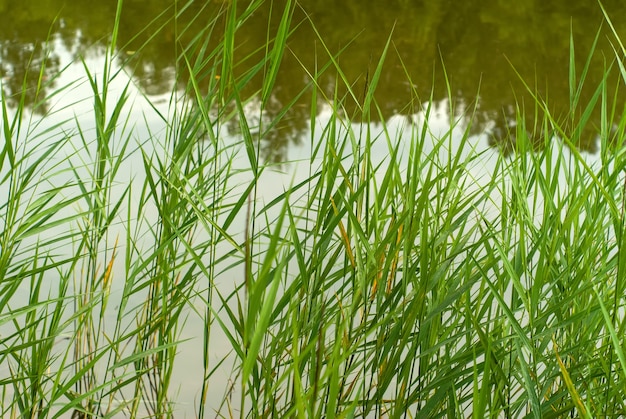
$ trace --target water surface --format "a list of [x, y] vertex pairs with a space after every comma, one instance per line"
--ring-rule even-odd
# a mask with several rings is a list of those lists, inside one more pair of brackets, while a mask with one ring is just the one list
[[[348, 0], [340, 2], [302, 0], [294, 6], [291, 35], [270, 104], [265, 110], [270, 120], [298, 98], [276, 129], [262, 141], [265, 159], [276, 161], [284, 159], [289, 148], [304, 141], [311, 114], [311, 97], [309, 73], [329, 62], [329, 53], [335, 55], [343, 73], [339, 74], [332, 66], [319, 76], [318, 87], [328, 97], [338, 96], [346, 116], [358, 121], [363, 116], [358, 108], [387, 42], [391, 41], [376, 92], [380, 112], [369, 115], [368, 121], [386, 120], [395, 115], [413, 115], [426, 103], [452, 99], [457, 118], [468, 109], [477, 111], [471, 129], [473, 133], [489, 132], [491, 144], [510, 145], [515, 141], [511, 131], [518, 113], [526, 119], [527, 128], [538, 144], [544, 141], [535, 125], [536, 107], [531, 93], [547, 103], [552, 116], [560, 122], [569, 119], [573, 94], [597, 37], [598, 42], [585, 75], [585, 87], [573, 114], [580, 114], [613, 60], [616, 43], [608, 28], [602, 9], [596, 2], [559, 0], [548, 3], [528, 0], [512, 3], [497, 0], [464, 2], [442, 1], [371, 0], [367, 2]], [[0, 4], [0, 74], [4, 91], [10, 96], [21, 92], [25, 81], [28, 91], [35, 91], [39, 63], [47, 59], [45, 80], [51, 80], [68, 64], [54, 47], [60, 44], [76, 58], [97, 56], [105, 50], [114, 20], [116, 8], [115, 2], [57, 1], [31, 1], [18, 6], [8, 1]], [[186, 8], [177, 1], [124, 1], [119, 35], [120, 61], [129, 75], [148, 97], [165, 94], [185, 80], [174, 80], [181, 63], [175, 59], [184, 46], [231, 3], [213, 0], [208, 2], [196, 1]], [[287, 0], [276, 0], [258, 10], [236, 33], [235, 73], [242, 74], [265, 53], [264, 42], [275, 34]], [[603, 2], [617, 32], [626, 35], [625, 5], [617, 0]], [[598, 138], [600, 108], [596, 107], [580, 148], [594, 151]], [[260, 74], [244, 88], [244, 95], [255, 95], [262, 83]], [[573, 59], [575, 75], [574, 88], [570, 82], [570, 63]], [[615, 70], [609, 79], [609, 86], [618, 88]], [[210, 43], [217, 43], [223, 34], [213, 31]], [[41, 99], [26, 95], [30, 105]], [[244, 10], [247, 2], [239, 1], [239, 9]], [[188, 28], [183, 34], [176, 32], [182, 27]]]

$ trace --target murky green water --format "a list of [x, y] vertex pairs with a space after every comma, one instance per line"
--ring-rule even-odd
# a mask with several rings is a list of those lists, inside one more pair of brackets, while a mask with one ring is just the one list
[[[344, 1], [340, 2], [301, 0], [294, 13], [294, 28], [273, 94], [272, 105], [266, 110], [270, 118], [276, 115], [306, 88], [307, 72], [323, 66], [329, 60], [327, 51], [336, 55], [344, 74], [329, 70], [320, 77], [320, 87], [325, 95], [333, 97], [336, 86], [347, 116], [359, 120], [358, 102], [389, 38], [391, 43], [376, 96], [381, 113], [370, 116], [373, 120], [413, 114], [427, 101], [439, 102], [451, 95], [458, 113], [477, 105], [477, 114], [471, 129], [473, 133], [489, 132], [492, 144], [511, 141], [507, 135], [518, 111], [525, 115], [531, 131], [536, 110], [522, 79], [540, 97], [547, 100], [549, 110], [558, 121], [567, 118], [572, 94], [569, 81], [570, 35], [574, 42], [576, 71], [579, 78], [601, 25], [608, 28], [601, 9], [595, 1], [521, 1], [512, 3], [498, 0], [457, 2], [445, 1], [396, 0]], [[40, 63], [47, 57], [45, 80], [51, 80], [68, 63], [52, 46], [63, 46], [75, 56], [97, 56], [104, 48], [115, 17], [115, 2], [65, 1], [32, 1], [18, 4], [8, 1], [0, 1], [0, 73], [3, 89], [10, 95], [22, 91], [27, 70], [26, 86], [34, 92]], [[175, 83], [176, 54], [218, 11], [228, 4], [220, 1], [198, 2], [181, 12], [173, 1], [124, 1], [118, 45], [124, 45], [125, 69], [148, 97], [169, 92]], [[278, 25], [285, 1], [279, 0], [255, 14], [237, 33], [236, 61], [243, 61], [234, 71], [246, 72], [245, 62], [254, 62], [254, 55], [264, 54], [263, 43]], [[311, 117], [310, 90], [299, 98], [265, 145], [264, 154], [269, 160], [280, 160], [292, 143], [299, 143]], [[596, 53], [592, 57], [580, 103], [584, 104], [591, 96], [614, 57], [609, 32], [604, 29], [600, 34]], [[621, 0], [603, 2], [618, 33], [626, 33], [626, 6]], [[593, 151], [598, 136], [591, 128], [581, 148]], [[176, 41], [176, 29], [169, 18], [180, 12], [178, 27], [191, 27]], [[261, 80], [252, 80], [244, 93], [252, 95], [259, 89]], [[344, 84], [336, 82], [342, 78], [352, 85], [352, 96]], [[599, 107], [593, 111], [592, 121], [600, 119]], [[211, 36], [219, 40], [220, 33]]]

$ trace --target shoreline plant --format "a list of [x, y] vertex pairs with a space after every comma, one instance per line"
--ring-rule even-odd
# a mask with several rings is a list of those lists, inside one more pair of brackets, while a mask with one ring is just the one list
[[[120, 75], [118, 41], [123, 4], [120, 0], [103, 69], [83, 68], [93, 96], [87, 102], [94, 122], [87, 126], [77, 117], [58, 122], [42, 96], [33, 105], [46, 107], [40, 120], [22, 104], [12, 111], [3, 92], [0, 151], [0, 231], [0, 417], [175, 417], [181, 413], [202, 417], [604, 417], [626, 415], [624, 333], [626, 162], [622, 141], [626, 118], [612, 85], [603, 79], [589, 103], [578, 102], [588, 67], [578, 73], [572, 56], [570, 67], [571, 112], [566, 119], [551, 114], [543, 98], [534, 95], [537, 118], [531, 130], [521, 113], [513, 134], [515, 153], [479, 149], [469, 131], [476, 107], [464, 108], [464, 125], [453, 119], [449, 130], [437, 136], [428, 124], [436, 104], [414, 95], [421, 122], [373, 129], [371, 115], [382, 115], [374, 95], [388, 55], [394, 52], [391, 36], [362, 90], [351, 86], [336, 57], [316, 35], [331, 60], [310, 70], [310, 157], [300, 161], [290, 184], [268, 185], [273, 168], [260, 159], [260, 144], [295, 102], [286, 104], [274, 121], [264, 118], [288, 43], [296, 2], [287, 1], [277, 28], [268, 32], [263, 61], [237, 60], [237, 30], [264, 2], [226, 2], [205, 29], [183, 45], [184, 27], [177, 28], [177, 81], [166, 114], [152, 104], [165, 129], [152, 131], [146, 115], [147, 137], [140, 137], [131, 116], [131, 84], [112, 90]], [[599, 154], [591, 159], [575, 149], [593, 108], [601, 107]], [[349, 98], [324, 93], [317, 80], [329, 71], [348, 89]], [[616, 36], [615, 61], [605, 69], [626, 76], [622, 60], [626, 51]], [[361, 124], [351, 123], [341, 106], [347, 99], [358, 102]], [[194, 371], [178, 371], [188, 344], [196, 347]], [[259, 75], [264, 82], [254, 98], [242, 97], [243, 87]], [[194, 391], [193, 405], [181, 405], [179, 377]], [[538, 149], [528, 132], [540, 133], [544, 145]], [[237, 125], [239, 137], [225, 134], [226, 124]], [[449, 115], [457, 115], [449, 81]], [[170, 11], [174, 20], [186, 9], [177, 3]], [[185, 336], [192, 324], [201, 326], [194, 337]], [[63, 94], [73, 86], [62, 86], [47, 97]], [[317, 117], [323, 108], [331, 115], [324, 121]], [[37, 88], [46, 84], [42, 67]]]

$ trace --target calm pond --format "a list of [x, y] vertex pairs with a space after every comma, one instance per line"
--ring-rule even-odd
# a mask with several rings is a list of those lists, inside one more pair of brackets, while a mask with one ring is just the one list
[[[433, 105], [431, 119], [445, 131], [451, 124], [486, 146], [512, 151], [515, 146], [516, 121], [525, 121], [526, 129], [538, 147], [545, 142], [540, 124], [544, 110], [537, 108], [536, 102], [544, 102], [554, 121], [568, 121], [572, 107], [577, 114], [589, 113], [578, 149], [592, 154], [597, 151], [602, 118], [602, 107], [584, 108], [605, 78], [618, 103], [624, 103], [624, 93], [613, 56], [619, 48], [598, 2], [585, 0], [521, 1], [321, 0], [299, 0], [293, 7], [290, 31], [276, 80], [263, 111], [263, 118], [276, 122], [260, 141], [260, 158], [281, 168], [284, 162], [308, 158], [314, 120], [325, 118], [326, 107], [310, 105], [331, 97], [341, 104], [341, 115], [352, 123], [379, 128], [385, 121], [410, 122], [429, 104]], [[62, 121], [82, 120], [93, 91], [85, 77], [85, 68], [94, 74], [101, 72], [116, 15], [115, 1], [57, 0], [33, 0], [22, 2], [0, 0], [0, 81], [8, 114], [21, 107], [32, 112], [31, 120], [44, 119], [43, 133], [55, 125], [57, 116]], [[133, 135], [140, 144], [143, 136], [165, 129], [165, 123], [154, 115], [167, 113], [171, 92], [187, 85], [190, 79], [180, 55], [199, 33], [209, 37], [207, 50], [225, 38], [219, 30], [226, 26], [228, 0], [195, 1], [188, 4], [163, 0], [125, 0], [120, 17], [115, 69], [121, 71], [112, 87], [119, 92], [131, 80]], [[197, 361], [202, 358], [203, 319], [191, 316], [179, 336], [184, 341], [172, 378], [176, 417], [194, 417], [198, 412], [201, 376]], [[246, 79], [251, 64], [258, 63], [267, 52], [266, 44], [277, 32], [288, 0], [267, 1], [237, 29], [233, 72], [236, 79]], [[225, 362], [214, 368], [225, 372], [216, 378], [205, 404], [210, 414], [228, 412], [228, 399], [238, 397], [229, 374], [233, 366]], [[626, 2], [615, 0], [602, 2], [616, 32], [626, 38]], [[263, 94], [263, 72], [254, 72], [240, 90], [241, 98], [252, 103]], [[273, 171], [259, 188], [271, 198], [276, 195], [276, 187], [298, 178]], [[233, 353], [226, 336], [216, 330], [211, 354], [219, 363]], [[364, 115], [361, 109], [369, 86], [375, 82], [376, 111]], [[122, 167], [135, 182], [133, 169], [145, 164], [138, 155], [125, 160]], [[228, 137], [237, 138], [238, 125], [233, 118], [225, 124]], [[207, 34], [203, 29], [216, 18], [215, 30]], [[7, 367], [0, 368], [0, 380], [10, 375]], [[197, 89], [205, 93], [210, 87], [202, 81]], [[241, 14], [250, 2], [238, 1]], [[145, 214], [157, 216], [155, 209], [146, 207]], [[317, 74], [317, 87], [312, 86], [310, 75]], [[236, 221], [244, 226], [244, 209]], [[578, 82], [584, 77], [584, 86], [578, 93]], [[212, 74], [210, 80], [219, 80], [221, 74]], [[7, 139], [1, 133], [0, 148]], [[225, 293], [230, 299], [234, 285]], [[6, 206], [0, 195], [0, 208]]]
[[[451, 97], [459, 108], [478, 105], [472, 129], [474, 133], [490, 132], [493, 144], [510, 141], [507, 134], [518, 112], [527, 118], [527, 126], [532, 127], [536, 110], [528, 90], [546, 100], [553, 117], [558, 120], [566, 117], [572, 94], [569, 84], [570, 59], [572, 53], [578, 79], [599, 33], [598, 46], [589, 66], [580, 103], [587, 103], [612, 60], [614, 43], [599, 4], [583, 0], [546, 2], [533, 1], [505, 2], [492, 0], [477, 2], [385, 0], [332, 2], [302, 0], [295, 7], [292, 28], [273, 93], [271, 105], [266, 110], [270, 120], [295, 100], [289, 112], [263, 143], [263, 155], [272, 162], [284, 159], [287, 148], [304, 142], [310, 118], [311, 90], [302, 93], [308, 81], [307, 73], [329, 62], [328, 52], [334, 54], [343, 71], [341, 75], [329, 70], [320, 78], [319, 87], [325, 95], [341, 97], [347, 117], [359, 119], [358, 104], [369, 77], [373, 74], [387, 42], [392, 40], [376, 92], [380, 113], [370, 115], [370, 122], [415, 113], [426, 101], [439, 102]], [[0, 73], [3, 89], [9, 98], [21, 92], [27, 70], [26, 87], [35, 89], [39, 64], [47, 56], [46, 78], [51, 79], [72, 60], [80, 56], [95, 58], [104, 51], [116, 10], [114, 2], [60, 1], [32, 1], [17, 6], [7, 0], [0, 7]], [[169, 93], [175, 82], [177, 50], [228, 3], [219, 1], [195, 2], [180, 14], [179, 27], [189, 27], [176, 44], [175, 26], [169, 20], [175, 8], [170, 1], [126, 1], [121, 18], [118, 45], [123, 46], [124, 70], [147, 97]], [[258, 10], [238, 31], [235, 62], [241, 63], [234, 71], [243, 75], [247, 70], [245, 62], [255, 62], [264, 52], [263, 43], [279, 24], [285, 1], [273, 1]], [[603, 2], [618, 34], [626, 34], [626, 4], [613, 0]], [[253, 95], [262, 86], [259, 74], [244, 87], [243, 96]], [[580, 148], [594, 151], [597, 135], [590, 131]], [[591, 120], [600, 120], [598, 106]], [[219, 41], [221, 33], [211, 33], [211, 37]], [[348, 94], [346, 83], [352, 85], [352, 94]], [[576, 47], [573, 53], [570, 47], [571, 39]], [[66, 49], [70, 56], [56, 49]]]

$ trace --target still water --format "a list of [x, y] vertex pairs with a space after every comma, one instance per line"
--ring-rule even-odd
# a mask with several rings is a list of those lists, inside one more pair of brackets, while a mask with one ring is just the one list
[[[335, 58], [343, 73], [328, 69], [318, 77], [319, 96], [338, 97], [345, 116], [357, 124], [363, 122], [358, 107], [387, 42], [389, 47], [375, 95], [379, 112], [370, 114], [366, 122], [397, 121], [413, 118], [428, 103], [434, 104], [434, 118], [444, 132], [452, 121], [492, 146], [512, 147], [514, 120], [525, 119], [532, 134], [537, 112], [533, 95], [547, 102], [547, 109], [557, 121], [567, 120], [574, 88], [570, 84], [570, 63], [575, 63], [575, 85], [589, 61], [580, 101], [582, 107], [590, 99], [614, 58], [614, 42], [598, 3], [587, 1], [520, 2], [488, 1], [474, 2], [386, 0], [356, 1], [301, 0], [294, 9], [293, 29], [266, 112], [269, 120], [281, 119], [261, 144], [264, 161], [279, 162], [307, 154], [311, 117], [325, 119], [324, 108], [311, 109], [313, 91], [307, 87], [309, 74]], [[89, 86], [84, 81], [80, 59], [95, 72], [100, 70], [116, 11], [115, 2], [65, 1], [28, 1], [16, 6], [14, 2], [0, 1], [0, 77], [8, 108], [17, 106], [20, 93], [26, 91], [24, 106], [42, 116], [61, 104], [62, 111], [54, 115], [62, 119], [82, 118], [84, 109], [67, 105], [89, 97]], [[136, 137], [164, 126], [158, 118], [150, 119], [147, 102], [166, 109], [170, 92], [187, 83], [176, 56], [228, 3], [223, 1], [195, 2], [180, 12], [178, 3], [145, 0], [124, 2], [117, 43], [120, 47], [118, 65], [125, 75], [113, 89], [121, 90], [127, 78], [133, 81], [132, 97], [135, 102]], [[234, 73], [242, 75], [247, 72], [246, 62], [256, 63], [265, 52], [263, 47], [268, 34], [276, 31], [285, 1], [273, 1], [273, 7], [260, 8], [238, 31]], [[192, 418], [199, 390], [197, 383], [185, 377], [198, 367], [198, 338], [202, 325], [191, 317], [180, 339], [190, 339], [180, 347], [182, 355], [177, 365], [184, 372], [176, 376], [179, 410]], [[625, 7], [622, 2], [613, 0], [604, 4], [617, 33], [626, 35]], [[591, 110], [591, 124], [579, 148], [593, 152], [597, 146], [601, 109]], [[258, 75], [244, 87], [243, 96], [255, 96], [263, 83]], [[228, 394], [230, 365], [225, 365], [223, 379], [213, 386]], [[609, 85], [616, 87], [617, 103], [623, 103], [616, 72], [609, 72]], [[83, 82], [59, 95], [51, 93], [82, 78]], [[175, 13], [179, 15], [177, 26], [189, 28], [179, 37], [171, 18]], [[46, 61], [43, 77], [44, 89], [36, 89], [40, 79], [39, 68]], [[125, 169], [131, 173], [133, 164], [141, 165], [141, 161], [130, 158]], [[282, 183], [281, 175], [271, 172], [269, 182]], [[476, 108], [471, 125], [463, 112]], [[221, 360], [228, 351], [223, 347], [224, 353], [215, 352], [215, 360]], [[588, 59], [597, 36], [596, 52]], [[213, 32], [216, 43], [223, 34]], [[28, 95], [38, 90], [45, 96]], [[279, 118], [286, 106], [290, 110]]]
[[[288, 149], [302, 142], [311, 116], [311, 93], [306, 88], [308, 73], [328, 62], [329, 53], [335, 55], [344, 74], [329, 70], [320, 75], [319, 88], [327, 97], [338, 96], [348, 117], [359, 120], [358, 102], [387, 42], [391, 41], [375, 96], [381, 113], [371, 114], [370, 121], [415, 113], [426, 102], [438, 102], [450, 98], [458, 108], [477, 106], [471, 133], [489, 132], [492, 144], [512, 142], [508, 133], [518, 112], [526, 118], [528, 128], [534, 125], [536, 108], [528, 89], [541, 100], [545, 100], [552, 115], [558, 122], [567, 118], [572, 94], [569, 71], [572, 57], [578, 81], [598, 34], [598, 44], [590, 62], [580, 103], [587, 102], [613, 60], [615, 43], [599, 4], [588, 1], [522, 1], [513, 3], [494, 0], [477, 2], [384, 0], [330, 2], [302, 0], [295, 6], [292, 32], [267, 112], [269, 119], [277, 115], [297, 97], [295, 104], [263, 143], [263, 155], [270, 161], [284, 160]], [[116, 2], [61, 1], [33, 1], [16, 4], [8, 1], [0, 2], [0, 75], [3, 89], [9, 97], [22, 91], [24, 80], [29, 91], [35, 91], [40, 62], [47, 61], [45, 80], [52, 80], [68, 63], [48, 40], [54, 39], [75, 57], [96, 57], [104, 51], [115, 18]], [[228, 3], [215, 1], [195, 2], [187, 9], [172, 1], [128, 1], [124, 3], [118, 42], [125, 71], [145, 95], [152, 97], [170, 92], [173, 86], [184, 82], [175, 78], [179, 64], [175, 58], [185, 43]], [[269, 33], [275, 33], [285, 1], [279, 0], [255, 13], [238, 31], [235, 62], [243, 62], [234, 71], [242, 75], [246, 71], [245, 62], [257, 62]], [[626, 34], [626, 6], [622, 1], [610, 0], [604, 6], [618, 34]], [[592, 151], [596, 146], [597, 134], [590, 129], [580, 147]], [[259, 75], [246, 86], [243, 95], [255, 95], [262, 82]], [[176, 27], [170, 18], [175, 13], [179, 14], [178, 27], [190, 27], [176, 40]], [[616, 86], [615, 72], [611, 72], [608, 85]], [[598, 107], [593, 112], [592, 121], [600, 121]], [[26, 100], [31, 106], [36, 98], [27, 95]], [[53, 81], [46, 88], [49, 92], [56, 87]], [[211, 37], [217, 40], [222, 34], [212, 32]], [[352, 86], [350, 95], [345, 83]]]

